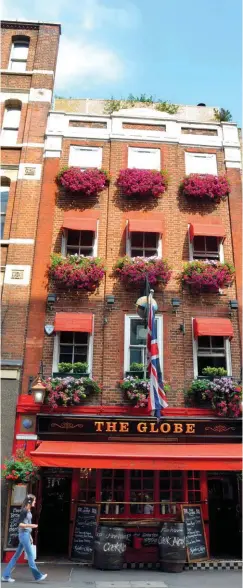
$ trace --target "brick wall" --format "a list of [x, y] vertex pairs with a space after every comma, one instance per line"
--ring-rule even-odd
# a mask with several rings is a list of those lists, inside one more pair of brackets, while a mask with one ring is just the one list
[[[48, 251], [60, 251], [63, 214], [67, 210], [99, 211], [99, 226], [98, 255], [105, 260], [107, 270], [105, 279], [95, 294], [71, 294], [48, 285], [48, 290], [57, 292], [57, 301], [51, 311], [45, 311], [43, 302], [43, 324], [53, 324], [55, 312], [92, 312], [95, 316], [93, 362], [93, 376], [102, 386], [102, 403], [107, 404], [115, 404], [124, 403], [125, 399], [117, 384], [123, 375], [124, 349], [124, 318], [126, 314], [136, 314], [135, 303], [140, 294], [138, 290], [128, 292], [112, 277], [112, 269], [118, 257], [125, 254], [125, 224], [129, 213], [148, 214], [152, 212], [164, 220], [163, 246], [163, 257], [167, 259], [173, 270], [172, 278], [163, 293], [156, 291], [155, 295], [160, 312], [163, 316], [164, 362], [164, 378], [172, 384], [169, 396], [170, 405], [184, 405], [184, 390], [190, 383], [193, 377], [192, 333], [192, 317], [198, 316], [229, 317], [228, 301], [236, 296], [235, 285], [225, 291], [223, 296], [213, 294], [193, 296], [186, 291], [181, 292], [177, 277], [189, 255], [188, 224], [197, 219], [220, 219], [224, 226], [227, 234], [224, 244], [225, 261], [233, 262], [233, 256], [231, 236], [229, 202], [224, 200], [216, 207], [207, 202], [190, 204], [188, 200], [178, 198], [178, 187], [185, 174], [185, 151], [216, 153], [219, 173], [225, 173], [223, 149], [185, 147], [163, 143], [142, 143], [143, 147], [161, 149], [161, 166], [169, 171], [169, 186], [167, 192], [160, 198], [155, 201], [125, 200], [114, 185], [120, 169], [127, 166], [128, 146], [142, 146], [139, 142], [75, 140], [64, 139], [59, 169], [68, 164], [70, 145], [90, 145], [103, 147], [103, 167], [110, 170], [112, 179], [109, 189], [103, 191], [97, 200], [86, 198], [84, 202], [79, 196], [68, 195], [57, 189], [53, 183], [52, 205], [49, 209], [49, 221], [46, 234], [44, 221], [39, 229], [46, 253], [45, 260], [48, 264]], [[37, 371], [44, 340], [43, 355], [46, 376], [52, 373], [53, 348], [54, 338], [44, 336], [42, 326], [39, 331], [35, 348], [28, 343], [28, 362], [26, 362], [26, 384], [28, 375]], [[231, 346], [233, 375], [238, 378], [240, 370], [239, 333], [237, 318], [233, 317], [234, 335]], [[172, 313], [171, 300], [175, 295], [181, 299], [181, 307], [176, 315]], [[110, 312], [107, 308], [104, 297], [111, 293], [115, 294], [115, 304]], [[39, 296], [41, 291], [36, 278], [35, 287], [35, 301]], [[49, 173], [55, 177], [56, 169], [50, 159]], [[180, 325], [185, 322], [185, 336], [180, 330]], [[35, 259], [35, 266], [40, 263], [41, 256]], [[97, 403], [97, 398], [88, 401]], [[53, 228], [50, 233], [50, 222]], [[53, 205], [54, 191], [56, 195]], [[46, 298], [46, 290], [42, 295]]]
[[[4, 176], [11, 179], [9, 196], [4, 233], [4, 239], [30, 240], [22, 243], [10, 243], [4, 246], [4, 265], [23, 265], [32, 268], [41, 188], [41, 180], [30, 178], [19, 179], [19, 165], [23, 164], [27, 167], [31, 164], [43, 167], [43, 149], [47, 118], [51, 103], [51, 95], [50, 102], [38, 100], [22, 101], [21, 115], [16, 148], [3, 146], [1, 155], [4, 168]], [[19, 74], [12, 71], [4, 73], [2, 77], [2, 91], [9, 93], [8, 99], [14, 99], [17, 93], [29, 93], [30, 88], [52, 90], [58, 49], [58, 43], [60, 31], [59, 26], [53, 25], [18, 23], [12, 23], [2, 20], [2, 68], [8, 68], [13, 36], [24, 35], [30, 38], [26, 71]], [[2, 296], [3, 319], [2, 336], [2, 359], [22, 359], [24, 351], [31, 281], [25, 285], [4, 284]], [[35, 73], [31, 71], [38, 70], [50, 70], [50, 74]], [[29, 147], [28, 143], [39, 143], [39, 147]], [[1, 122], [4, 110], [4, 102], [1, 111]]]

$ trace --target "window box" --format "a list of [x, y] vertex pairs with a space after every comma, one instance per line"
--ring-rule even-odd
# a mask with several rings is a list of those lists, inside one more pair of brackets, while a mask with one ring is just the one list
[[166, 190], [168, 183], [166, 173], [165, 171], [159, 171], [153, 170], [132, 168], [130, 169], [121, 170], [116, 183], [117, 187], [121, 189], [122, 193], [125, 197], [151, 198], [151, 197], [160, 198]]
[[208, 174], [191, 174], [183, 180], [180, 186], [180, 195], [187, 197], [197, 200], [206, 200], [218, 203], [229, 195], [230, 191], [230, 186], [228, 180], [226, 176], [219, 176]]
[[90, 393], [100, 393], [100, 389], [97, 383], [93, 379], [82, 377], [79, 379], [69, 374], [67, 378], [61, 377], [49, 378], [43, 382], [46, 388], [45, 402], [50, 408], [54, 409], [60, 406], [77, 406], [83, 403]]
[[[119, 383], [122, 390], [126, 393], [127, 398], [132, 405], [136, 408], [147, 408], [150, 388], [150, 383], [149, 379], [141, 379], [138, 377], [129, 376]], [[167, 394], [170, 388], [169, 385], [164, 383], [164, 390]]]
[[[143, 371], [129, 370], [131, 371], [126, 371], [125, 373], [126, 377], [131, 376], [135, 378], [138, 377], [136, 378], [143, 379], [144, 377], [144, 373]], [[148, 373], [146, 371], [146, 378], [148, 377]]]
[[233, 266], [227, 263], [220, 263], [212, 260], [210, 261], [196, 261], [190, 262], [184, 265], [184, 268], [179, 278], [181, 282], [182, 287], [189, 286], [193, 294], [197, 294], [203, 292], [218, 293], [219, 289], [228, 287], [232, 285], [235, 271]]
[[99, 287], [100, 283], [104, 276], [105, 272], [104, 264], [102, 262], [99, 258], [71, 255], [64, 257], [59, 254], [53, 254], [51, 260], [51, 265], [49, 271], [49, 276], [56, 286], [62, 287], [71, 291], [73, 290], [93, 292]]
[[206, 407], [212, 407], [218, 416], [225, 417], [237, 417], [241, 415], [242, 387], [230, 377], [219, 377], [221, 378], [205, 379], [198, 379], [193, 381], [186, 395], [186, 402], [189, 406]]
[[83, 197], [97, 197], [99, 193], [103, 191], [109, 184], [109, 177], [108, 173], [104, 170], [96, 168], [94, 169], [82, 169], [78, 167], [69, 167], [61, 170], [56, 179], [58, 185], [65, 189], [68, 192], [72, 193], [76, 193]]
[[114, 276], [119, 279], [124, 284], [126, 288], [131, 289], [142, 288], [145, 284], [145, 280], [146, 274], [151, 287], [157, 286], [164, 289], [171, 277], [171, 271], [166, 261], [161, 259], [151, 258], [145, 259], [138, 257], [133, 259], [127, 256], [124, 257], [119, 259], [114, 267]]

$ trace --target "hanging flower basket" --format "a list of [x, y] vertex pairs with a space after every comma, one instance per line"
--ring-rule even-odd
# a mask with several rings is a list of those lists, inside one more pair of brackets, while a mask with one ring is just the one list
[[20, 483], [25, 483], [37, 481], [38, 477], [39, 467], [35, 466], [30, 458], [26, 456], [24, 450], [18, 449], [16, 452], [15, 456], [11, 456], [9, 459], [5, 458], [4, 463], [2, 467], [2, 478], [9, 482]]
[[226, 176], [218, 176], [207, 174], [199, 175], [201, 174], [191, 174], [183, 180], [180, 186], [180, 194], [184, 196], [193, 198], [198, 200], [203, 199], [207, 199], [213, 201], [217, 203], [228, 196], [230, 192], [230, 185], [228, 180]]
[[114, 267], [114, 277], [119, 278], [126, 288], [140, 288], [144, 286], [146, 275], [151, 287], [158, 286], [164, 288], [168, 283], [172, 273], [166, 261], [158, 258], [149, 258], [145, 259], [140, 257], [132, 258], [126, 256], [119, 259]]
[[167, 176], [165, 171], [161, 171], [132, 168], [130, 169], [121, 170], [116, 183], [117, 187], [121, 189], [124, 196], [128, 197], [135, 197], [148, 198], [153, 197], [158, 198], [162, 196], [166, 189], [168, 184]]
[[53, 254], [51, 260], [51, 265], [49, 269], [49, 276], [54, 283], [59, 287], [63, 287], [69, 290], [73, 290], [93, 292], [98, 288], [105, 274], [105, 268], [103, 263], [99, 258], [71, 255], [64, 257], [59, 254]]
[[78, 379], [71, 376], [63, 378], [49, 378], [43, 382], [43, 383], [46, 388], [45, 404], [54, 409], [60, 406], [79, 406], [87, 397], [91, 392], [99, 394], [100, 388], [96, 382], [89, 378], [80, 378]]
[[189, 286], [193, 293], [207, 292], [212, 293], [217, 293], [219, 289], [226, 288], [232, 285], [235, 271], [233, 266], [227, 263], [221, 263], [214, 261], [194, 261], [185, 264], [182, 272], [178, 279], [181, 281], [182, 286]]
[[107, 171], [101, 169], [95, 168], [86, 169], [83, 171], [78, 167], [72, 167], [68, 168], [64, 168], [58, 175], [56, 179], [58, 184], [59, 185], [69, 192], [74, 193], [79, 193], [83, 196], [97, 196], [101, 192], [109, 185], [110, 177]]
[[239, 417], [242, 411], [242, 387], [236, 383], [229, 377], [224, 377], [220, 378], [216, 378], [211, 382], [209, 384], [209, 390], [206, 392], [211, 401], [213, 409], [215, 410], [218, 416], [227, 417]]

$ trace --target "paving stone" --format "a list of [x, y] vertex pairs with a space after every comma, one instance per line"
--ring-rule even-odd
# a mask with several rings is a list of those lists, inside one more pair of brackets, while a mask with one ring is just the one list
[[96, 588], [131, 588], [131, 583], [128, 581], [120, 581], [122, 582], [117, 581], [111, 582], [112, 581], [104, 582], [97, 582], [96, 580]]
[[168, 588], [168, 585], [166, 584], [162, 581], [145, 581], [141, 580], [139, 581], [131, 581], [130, 584], [131, 588]]

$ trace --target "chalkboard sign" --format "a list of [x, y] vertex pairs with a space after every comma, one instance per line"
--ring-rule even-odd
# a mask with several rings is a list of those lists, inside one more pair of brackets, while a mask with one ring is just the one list
[[8, 548], [16, 548], [18, 544], [18, 525], [21, 508], [21, 506], [15, 506], [11, 505], [9, 510], [8, 525], [7, 543], [6, 546]]
[[199, 561], [207, 559], [209, 558], [207, 544], [205, 535], [205, 531], [201, 507], [202, 506], [194, 504], [196, 505], [182, 505], [182, 517], [185, 523], [186, 529], [186, 533], [187, 555], [189, 562]]
[[92, 564], [93, 560], [93, 548], [96, 531], [100, 510], [99, 505], [92, 504], [78, 504], [76, 510], [72, 543], [71, 557], [83, 562]]

